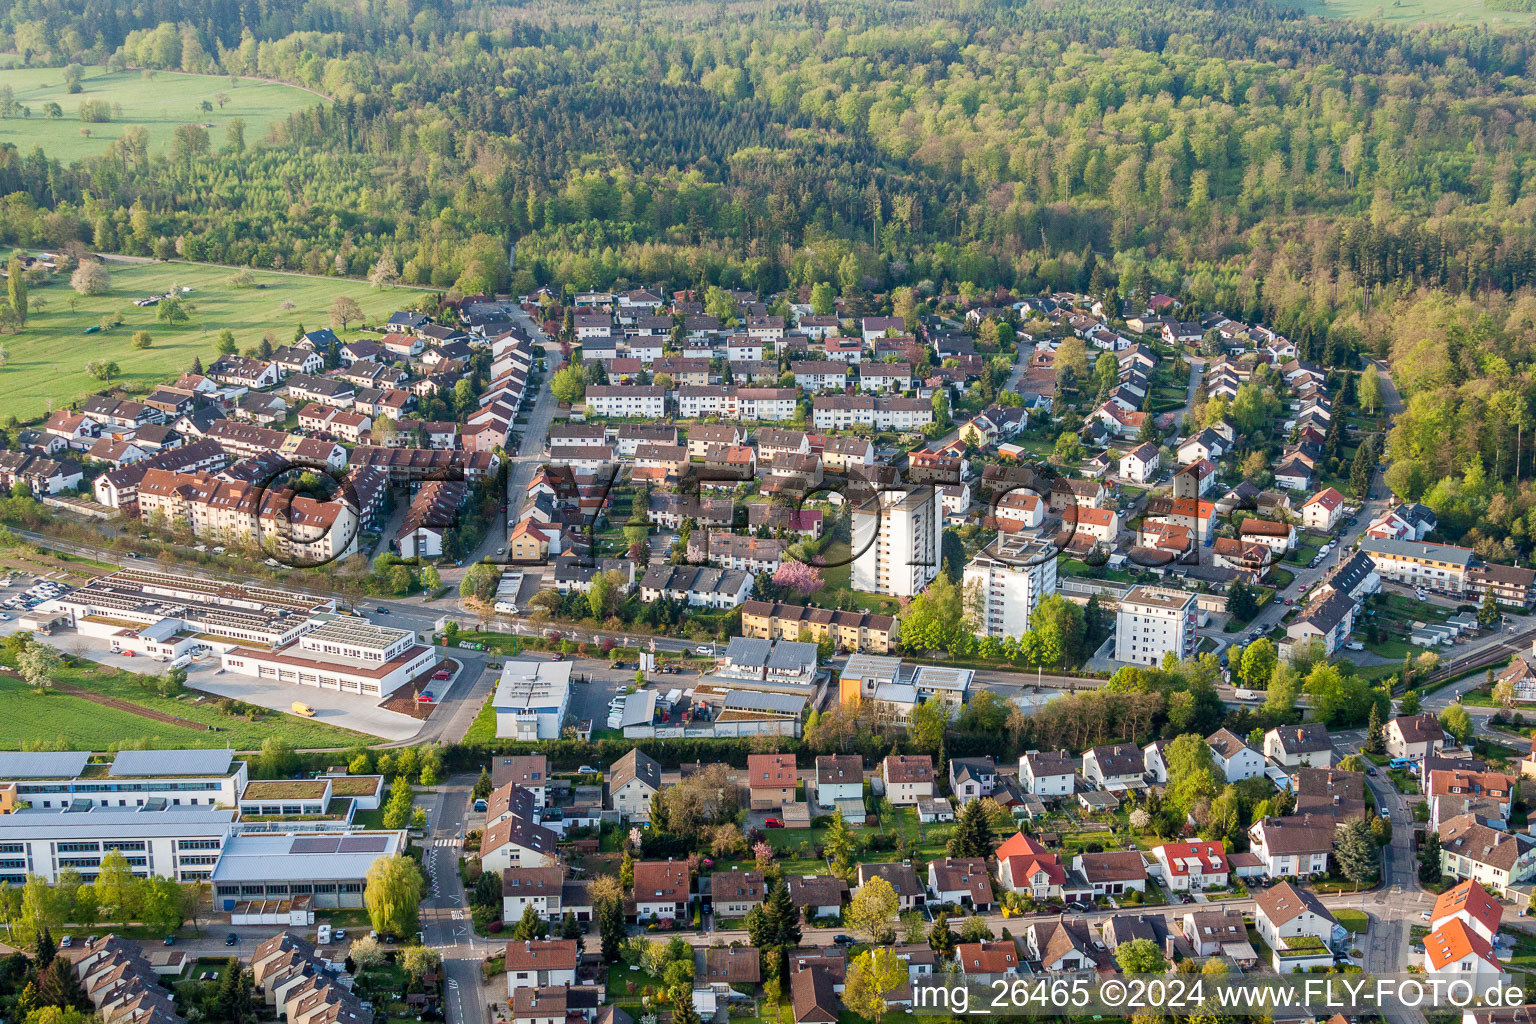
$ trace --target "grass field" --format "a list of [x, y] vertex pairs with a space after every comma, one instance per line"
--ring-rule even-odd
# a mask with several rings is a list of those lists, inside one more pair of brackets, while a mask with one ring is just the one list
[[[29, 300], [45, 299], [45, 309], [29, 315], [26, 327], [17, 335], [0, 337], [8, 356], [0, 375], [0, 387], [6, 396], [4, 413], [26, 420], [67, 404], [106, 386], [85, 373], [86, 362], [100, 358], [116, 360], [123, 374], [112, 385], [142, 391], [175, 378], [199, 356], [206, 367], [217, 357], [217, 335], [224, 327], [232, 330], [241, 351], [257, 344], [270, 331], [279, 345], [291, 342], [296, 326], [314, 329], [329, 326], [328, 306], [339, 294], [354, 297], [368, 316], [379, 321], [418, 295], [413, 288], [374, 290], [362, 281], [255, 271], [256, 287], [237, 289], [227, 283], [234, 270], [202, 264], [111, 261], [112, 287], [106, 295], [78, 297], [63, 274], [29, 292]], [[191, 322], [173, 327], [158, 323], [155, 308], [133, 306], [132, 299], [166, 291], [175, 286], [191, 286], [187, 300], [195, 307]], [[83, 332], [109, 315], [124, 322], [109, 332], [88, 335]], [[141, 351], [131, 346], [132, 335], [141, 328], [152, 335], [152, 346]], [[291, 311], [279, 308], [285, 302], [295, 303]], [[355, 326], [342, 340], [357, 336]]]
[[255, 721], [223, 713], [213, 702], [194, 706], [195, 693], [180, 698], [159, 696], [143, 689], [134, 674], [90, 666], [66, 669], [57, 676], [60, 683], [89, 689], [157, 711], [216, 727], [217, 731], [182, 727], [149, 719], [55, 691], [40, 694], [15, 677], [0, 677], [0, 749], [17, 749], [24, 743], [44, 742], [70, 749], [103, 751], [144, 741], [152, 747], [182, 747], [257, 749], [268, 736], [279, 735], [296, 747], [343, 747], [373, 741], [374, 737], [276, 712], [268, 712]]
[[[31, 117], [0, 120], [0, 143], [12, 143], [25, 155], [40, 145], [48, 156], [66, 163], [101, 154], [129, 125], [146, 128], [151, 153], [168, 149], [176, 126], [193, 122], [205, 126], [215, 147], [223, 147], [228, 124], [237, 117], [244, 119], [247, 146], [262, 142], [270, 125], [323, 100], [314, 94], [292, 86], [255, 80], [159, 71], [148, 73], [137, 71], [111, 72], [100, 66], [86, 68], [82, 93], [71, 95], [65, 91], [63, 68], [0, 68], [0, 85], [9, 85], [19, 105], [31, 109]], [[78, 117], [79, 106], [85, 100], [105, 100], [122, 108], [110, 122], [85, 124]], [[44, 115], [44, 104], [55, 102], [64, 110], [60, 119]], [[200, 109], [204, 99], [214, 106], [211, 112]], [[221, 94], [228, 98], [221, 109], [216, 98]]]
[[1534, 18], [1531, 13], [1502, 11], [1491, 9], [1479, 0], [1333, 0], [1304, 0], [1294, 5], [1307, 14], [1335, 18], [1356, 18], [1379, 21], [1390, 24], [1404, 25], [1424, 22], [1470, 20], [1483, 22], [1525, 25]]

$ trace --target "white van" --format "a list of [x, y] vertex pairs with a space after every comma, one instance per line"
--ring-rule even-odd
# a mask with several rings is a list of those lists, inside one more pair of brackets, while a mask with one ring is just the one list
[[330, 924], [322, 924], [318, 926], [317, 937], [317, 945], [326, 945], [330, 943], [332, 937], [331, 933], [332, 929]]

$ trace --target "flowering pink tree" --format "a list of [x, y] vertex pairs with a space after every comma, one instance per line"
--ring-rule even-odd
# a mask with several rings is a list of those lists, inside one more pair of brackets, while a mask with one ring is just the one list
[[803, 596], [808, 596], [821, 588], [824, 582], [820, 570], [813, 566], [801, 561], [790, 559], [782, 562], [772, 577], [774, 583], [791, 589]]
[[759, 870], [766, 870], [772, 864], [774, 857], [773, 848], [765, 841], [759, 840], [753, 847], [754, 859]]

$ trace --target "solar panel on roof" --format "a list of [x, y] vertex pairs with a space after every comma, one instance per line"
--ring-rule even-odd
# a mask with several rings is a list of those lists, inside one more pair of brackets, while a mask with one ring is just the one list
[[343, 853], [383, 853], [388, 847], [388, 838], [383, 836], [360, 836], [358, 837], [347, 837], [340, 840], [338, 852]]
[[115, 757], [109, 773], [115, 777], [183, 775], [222, 775], [228, 772], [233, 757], [228, 750], [211, 749], [207, 750], [159, 750], [121, 751]]
[[90, 755], [85, 752], [0, 752], [0, 778], [8, 779], [47, 778], [74, 778], [83, 773]]
[[327, 854], [336, 853], [341, 841], [335, 837], [299, 837], [294, 839], [289, 849], [289, 854], [293, 855], [306, 854]]

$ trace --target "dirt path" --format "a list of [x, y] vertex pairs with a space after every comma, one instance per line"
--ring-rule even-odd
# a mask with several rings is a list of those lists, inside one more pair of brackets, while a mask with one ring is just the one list
[[154, 721], [197, 730], [210, 731], [209, 725], [177, 717], [167, 713], [147, 708], [116, 698], [106, 696], [94, 691], [65, 684], [55, 683], [52, 688], [59, 692]]

